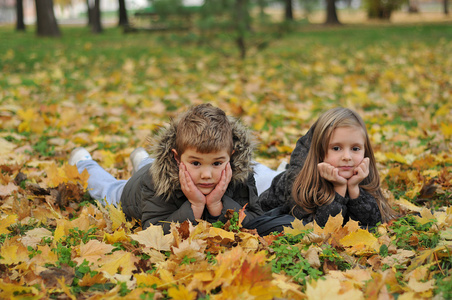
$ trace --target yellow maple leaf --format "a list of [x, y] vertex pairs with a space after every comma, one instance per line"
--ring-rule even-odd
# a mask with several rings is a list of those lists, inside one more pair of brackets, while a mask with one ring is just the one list
[[290, 280], [286, 277], [286, 275], [274, 273], [272, 275], [274, 279], [272, 281], [273, 285], [278, 287], [281, 291], [283, 295], [286, 299], [304, 299], [306, 298], [300, 290], [301, 290], [301, 286], [298, 284]]
[[9, 142], [3, 138], [0, 138], [0, 155], [3, 156], [8, 154], [12, 154], [13, 153], [13, 149], [16, 148], [16, 145], [10, 142]]
[[93, 276], [92, 277], [89, 272], [85, 274], [82, 279], [78, 282], [79, 286], [91, 286], [95, 284], [103, 284], [108, 280], [104, 277], [103, 273], [98, 273]]
[[441, 131], [446, 138], [448, 138], [452, 136], [452, 124], [448, 124], [448, 125], [444, 123], [441, 123]]
[[367, 231], [368, 230], [359, 229], [356, 231], [351, 233], [340, 240], [341, 244], [346, 247], [351, 247], [350, 250], [351, 252], [360, 251], [373, 250], [378, 253], [380, 245], [377, 238]]
[[[116, 162], [116, 154], [106, 150], [98, 150], [97, 153], [93, 154], [95, 158], [96, 157], [99, 158], [99, 156], [95, 156], [100, 154], [100, 158], [102, 161], [103, 166], [106, 168], [113, 168]], [[104, 138], [100, 137], [95, 137], [94, 140], [94, 142], [100, 141]]]
[[295, 236], [304, 232], [306, 232], [306, 230], [313, 229], [313, 223], [309, 223], [305, 225], [304, 226], [302, 220], [296, 219], [291, 223], [292, 227], [284, 227], [284, 233], [287, 234], [291, 234], [294, 236]]
[[163, 283], [163, 281], [158, 277], [154, 275], [147, 273], [139, 273], [132, 275], [135, 277], [138, 286], [143, 285], [151, 287], [152, 286], [155, 284], [157, 286], [161, 286]]
[[329, 299], [346, 300], [363, 299], [363, 294], [360, 290], [356, 289], [349, 290], [345, 292], [341, 291], [342, 288], [339, 280], [334, 278], [329, 277], [324, 280], [318, 280], [307, 284], [306, 291], [305, 293], [309, 300], [320, 300]]
[[28, 255], [29, 254], [27, 248], [21, 243], [17, 243], [17, 237], [12, 239], [7, 239], [3, 244], [0, 250], [0, 263], [7, 265], [13, 264], [17, 264], [21, 262], [28, 262], [30, 259]]
[[118, 207], [116, 207], [112, 204], [106, 204], [105, 207], [109, 213], [110, 220], [112, 221], [112, 229], [113, 231], [117, 229], [124, 224], [126, 228], [130, 228], [132, 227], [131, 223], [126, 221], [126, 219], [125, 215], [122, 210], [122, 209], [118, 204]]
[[87, 170], [85, 168], [80, 174], [76, 166], [74, 165], [65, 164], [62, 168], [65, 174], [67, 181], [76, 183], [80, 183], [83, 187], [85, 189], [87, 188], [88, 184], [89, 174]]
[[240, 232], [237, 234], [240, 239], [239, 245], [246, 251], [253, 251], [253, 252], [257, 250], [259, 246], [259, 241], [257, 236], [244, 232]]
[[54, 264], [58, 259], [58, 254], [52, 251], [52, 248], [48, 245], [38, 245], [36, 251], [37, 249], [37, 254], [30, 260], [30, 264], [35, 264], [39, 266], [43, 266], [48, 263], [50, 264]]
[[435, 221], [436, 218], [435, 217], [428, 208], [424, 207], [420, 210], [421, 217], [417, 216], [415, 216], [416, 220], [421, 224], [423, 225], [430, 222]]
[[17, 219], [17, 215], [13, 214], [12, 215], [2, 216], [0, 219], [0, 234], [7, 234], [11, 232], [11, 231], [7, 229], [9, 226], [15, 223]]
[[106, 256], [104, 260], [104, 265], [98, 270], [106, 272], [110, 275], [113, 275], [119, 272], [123, 275], [131, 275], [132, 271], [136, 269], [135, 264], [140, 260], [136, 256], [129, 252], [120, 250], [121, 251], [115, 251], [112, 255]]
[[130, 238], [148, 247], [153, 248], [160, 251], [169, 251], [173, 243], [174, 238], [172, 234], [165, 235], [161, 226], [151, 225], [145, 230], [141, 231], [136, 234], [130, 235]]
[[328, 220], [323, 229], [319, 226], [318, 226], [316, 222], [314, 222], [314, 233], [327, 235], [333, 233], [338, 230], [342, 228], [343, 221], [343, 217], [341, 213], [340, 213], [335, 216], [329, 216]]
[[411, 277], [407, 285], [410, 289], [414, 291], [414, 292], [421, 293], [433, 290], [435, 286], [435, 282], [434, 279], [424, 282], [419, 281], [417, 280], [413, 277]]
[[209, 230], [209, 235], [213, 237], [219, 237], [224, 240], [228, 240], [233, 241], [235, 240], [235, 236], [233, 232], [227, 231], [220, 228], [212, 227]]
[[130, 240], [130, 238], [127, 234], [123, 228], [116, 230], [113, 234], [105, 233], [104, 234], [103, 240], [110, 244], [113, 244], [117, 242], [128, 241]]
[[72, 300], [76, 300], [76, 298], [72, 293], [65, 281], [64, 275], [63, 277], [57, 278], [56, 279], [60, 288], [66, 296]]
[[52, 233], [52, 232], [44, 228], [34, 228], [34, 229], [27, 231], [26, 235], [21, 238], [22, 245], [23, 243], [26, 247], [30, 246], [34, 248], [35, 248], [35, 246], [41, 242], [42, 238], [46, 237], [47, 238], [53, 238]]
[[79, 264], [83, 263], [84, 259], [90, 263], [94, 263], [95, 264], [100, 260], [105, 257], [105, 255], [111, 252], [115, 248], [108, 244], [103, 243], [97, 240], [90, 240], [88, 243], [80, 245], [80, 254], [79, 252], [80, 257], [75, 257], [73, 260]]
[[181, 285], [174, 287], [170, 287], [168, 290], [168, 296], [173, 299], [190, 300], [196, 299], [197, 297], [197, 292], [188, 290], [185, 286]]
[[398, 153], [385, 153], [386, 157], [390, 160], [404, 164], [407, 164], [407, 159], [406, 161], [405, 157]]
[[395, 204], [408, 210], [413, 211], [420, 212], [422, 209], [422, 207], [419, 207], [414, 204], [411, 202], [403, 198], [401, 198], [397, 200], [396, 199]]
[[181, 260], [185, 258], [185, 257], [189, 258], [193, 258], [197, 260], [199, 260], [204, 259], [205, 255], [204, 254], [204, 249], [205, 251], [207, 245], [206, 241], [199, 239], [194, 240], [184, 239], [177, 247], [173, 246], [172, 250], [175, 256], [176, 257]]
[[3, 299], [18, 299], [16, 295], [20, 295], [21, 299], [41, 299], [46, 297], [40, 293], [38, 289], [32, 286], [23, 286], [12, 283], [7, 283], [2, 280], [4, 279], [0, 279], [0, 298]]

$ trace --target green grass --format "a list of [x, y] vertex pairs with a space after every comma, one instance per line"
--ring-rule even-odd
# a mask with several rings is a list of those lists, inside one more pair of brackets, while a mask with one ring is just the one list
[[[199, 46], [185, 38], [186, 34], [137, 33], [133, 34], [124, 34], [120, 28], [106, 28], [103, 34], [93, 35], [87, 27], [73, 27], [61, 26], [62, 38], [50, 38], [36, 37], [34, 26], [28, 26], [26, 32], [17, 32], [10, 26], [0, 27], [0, 34], [7, 43], [0, 43], [0, 53], [7, 53], [0, 58], [3, 71], [10, 72], [17, 72], [30, 70], [39, 62], [44, 64], [62, 56], [72, 59], [81, 55], [93, 59], [97, 58], [115, 61], [120, 64], [128, 57], [140, 57], [177, 55], [187, 57], [199, 58], [215, 51], [206, 46]], [[433, 44], [452, 40], [452, 26], [448, 24], [424, 24], [422, 25], [399, 25], [387, 26], [366, 25], [360, 26], [352, 25], [333, 28], [316, 25], [300, 25], [300, 31], [288, 33], [282, 40], [273, 40], [265, 51], [271, 55], [282, 55], [291, 58], [298, 56], [303, 57], [311, 49], [320, 45], [325, 46], [337, 47], [344, 52], [360, 50], [377, 44], [384, 48], [391, 45], [391, 49], [397, 49], [397, 45], [411, 45], [415, 48], [417, 43]], [[300, 43], [308, 51], [300, 52]]]

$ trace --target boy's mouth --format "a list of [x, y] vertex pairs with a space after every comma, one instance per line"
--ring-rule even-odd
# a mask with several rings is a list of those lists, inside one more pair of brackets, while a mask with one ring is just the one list
[[216, 185], [213, 183], [201, 183], [197, 185], [200, 187], [203, 188], [212, 188]]

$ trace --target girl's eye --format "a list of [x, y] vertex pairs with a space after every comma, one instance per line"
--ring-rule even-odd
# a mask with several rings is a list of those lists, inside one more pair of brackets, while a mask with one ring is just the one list
[[331, 148], [335, 151], [339, 151], [340, 149], [340, 147], [338, 146], [334, 146]]
[[359, 151], [362, 149], [359, 147], [353, 147], [352, 150], [355, 151]]
[[216, 166], [221, 166], [222, 164], [222, 162], [214, 162], [213, 165]]
[[201, 165], [200, 162], [196, 161], [192, 162], [192, 165], [196, 166], [200, 166]]

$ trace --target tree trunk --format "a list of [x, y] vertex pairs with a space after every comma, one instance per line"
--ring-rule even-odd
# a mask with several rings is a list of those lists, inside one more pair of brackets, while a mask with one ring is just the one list
[[23, 0], [16, 0], [16, 30], [19, 31], [25, 31], [26, 27], [25, 26], [24, 19], [23, 4]]
[[126, 7], [125, 0], [119, 0], [119, 19], [118, 26], [122, 26], [125, 27], [129, 26], [128, 16], [127, 15], [127, 11]]
[[86, 0], [87, 12], [87, 26], [90, 27], [92, 26], [92, 14], [91, 9], [90, 0]]
[[338, 19], [336, 8], [335, 4], [336, 0], [327, 0], [327, 16], [325, 24], [327, 24], [336, 25], [341, 24]]
[[93, 0], [95, 1], [90, 1], [91, 7], [90, 6], [91, 20], [92, 24], [91, 25], [91, 30], [92, 32], [97, 34], [102, 32], [103, 30], [101, 22], [101, 21], [100, 0]]
[[447, 15], [449, 14], [448, 4], [448, 0], [443, 0], [444, 14]]
[[57, 37], [61, 35], [54, 13], [53, 6], [53, 0], [35, 0], [36, 5], [37, 25], [37, 36], [50, 36]]
[[292, 21], [294, 19], [293, 14], [293, 5], [292, 0], [285, 0], [285, 20], [288, 21]]
[[257, 3], [258, 1], [259, 13], [259, 17], [262, 19], [266, 18], [265, 17], [265, 7], [266, 5], [265, 0], [258, 0]]
[[240, 52], [240, 56], [243, 60], [246, 56], [245, 30], [246, 31], [247, 29], [247, 22], [245, 14], [246, 14], [245, 9], [246, 4], [245, 1], [247, 0], [236, 0], [236, 13], [237, 35], [236, 42]]

